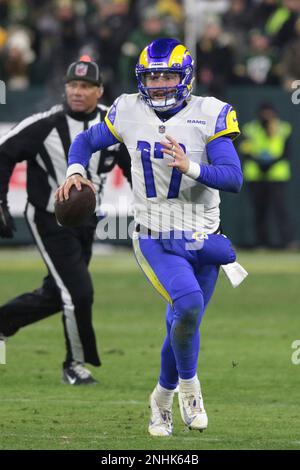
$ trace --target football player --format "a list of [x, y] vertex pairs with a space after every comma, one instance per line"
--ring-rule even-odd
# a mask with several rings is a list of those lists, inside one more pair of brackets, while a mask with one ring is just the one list
[[131, 156], [135, 219], [136, 227], [133, 236], [134, 251], [139, 265], [155, 288], [168, 302], [166, 312], [166, 334], [161, 353], [161, 368], [158, 382], [150, 398], [151, 416], [148, 430], [152, 436], [169, 436], [173, 431], [172, 408], [174, 391], [179, 383], [179, 402], [182, 419], [186, 425], [192, 429], [204, 430], [208, 424], [197, 369], [200, 342], [199, 327], [205, 311], [214, 290], [220, 265], [234, 263], [236, 255], [229, 240], [220, 233], [219, 190], [237, 193], [241, 188], [243, 178], [239, 159], [232, 142], [240, 133], [235, 112], [231, 105], [210, 97], [200, 97], [192, 95], [193, 73], [193, 60], [185, 46], [175, 39], [166, 38], [155, 40], [142, 51], [136, 69], [138, 93], [121, 95], [109, 110], [104, 122], [96, 125], [77, 136], [69, 152], [69, 164], [66, 181], [58, 190], [56, 196], [59, 200], [67, 199], [71, 185], [91, 184], [82, 175], [93, 152], [118, 142], [124, 142]]

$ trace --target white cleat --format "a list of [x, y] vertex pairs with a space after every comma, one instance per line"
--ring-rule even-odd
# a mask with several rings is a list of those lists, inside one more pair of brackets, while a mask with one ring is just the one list
[[150, 420], [148, 428], [150, 435], [157, 437], [166, 437], [171, 435], [173, 430], [173, 426], [172, 413], [171, 409], [167, 410], [159, 407], [155, 398], [154, 395], [155, 392], [153, 392], [150, 397], [150, 405], [151, 413]]
[[190, 429], [202, 431], [206, 429], [208, 425], [208, 418], [206, 412], [204, 408], [203, 399], [201, 395], [201, 389], [197, 392], [184, 392], [179, 389], [178, 397], [181, 416], [183, 421]]

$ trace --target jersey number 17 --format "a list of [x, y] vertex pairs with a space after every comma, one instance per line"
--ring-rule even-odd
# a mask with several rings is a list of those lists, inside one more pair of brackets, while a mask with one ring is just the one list
[[[144, 174], [145, 185], [147, 198], [157, 197], [153, 171], [151, 160], [151, 144], [145, 141], [137, 141], [137, 150], [141, 151], [141, 157]], [[173, 167], [167, 197], [169, 199], [178, 197], [180, 185], [182, 177], [182, 173]], [[154, 146], [154, 158], [163, 159], [164, 155], [162, 151], [162, 145], [157, 141]], [[186, 151], [185, 147], [183, 144], [179, 144], [185, 153]]]

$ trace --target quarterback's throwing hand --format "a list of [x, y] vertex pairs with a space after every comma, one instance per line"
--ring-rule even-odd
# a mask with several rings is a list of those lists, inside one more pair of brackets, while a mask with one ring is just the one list
[[55, 194], [55, 199], [58, 201], [68, 200], [69, 198], [69, 193], [72, 186], [76, 186], [77, 190], [80, 191], [82, 187], [82, 185], [86, 185], [90, 187], [93, 191], [95, 193], [97, 192], [96, 191], [91, 181], [78, 174], [75, 174], [69, 177], [68, 177], [66, 181], [58, 188]]
[[166, 135], [166, 139], [169, 141], [161, 141], [160, 143], [163, 147], [162, 152], [167, 154], [173, 157], [173, 162], [168, 163], [168, 166], [177, 168], [180, 172], [185, 173], [189, 170], [189, 160], [187, 156], [181, 147], [173, 137]]

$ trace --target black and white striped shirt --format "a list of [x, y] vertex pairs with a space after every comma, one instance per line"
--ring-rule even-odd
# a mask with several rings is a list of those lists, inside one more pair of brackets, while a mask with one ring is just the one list
[[[32, 115], [21, 122], [0, 139], [0, 200], [6, 201], [8, 189], [9, 180], [16, 163], [27, 160], [27, 187], [28, 201], [37, 208], [50, 212], [54, 212], [54, 195], [57, 188], [65, 181], [67, 166], [67, 160], [69, 148], [77, 134], [102, 121], [106, 115], [107, 109], [104, 105], [98, 105], [94, 111], [89, 114], [72, 112], [68, 107], [61, 104], [54, 106], [48, 111]], [[99, 203], [107, 173], [113, 168], [116, 163], [122, 168], [126, 177], [130, 182], [130, 158], [124, 145], [117, 144], [106, 149], [95, 153], [91, 159], [87, 168], [87, 177], [92, 181], [98, 192]]]

